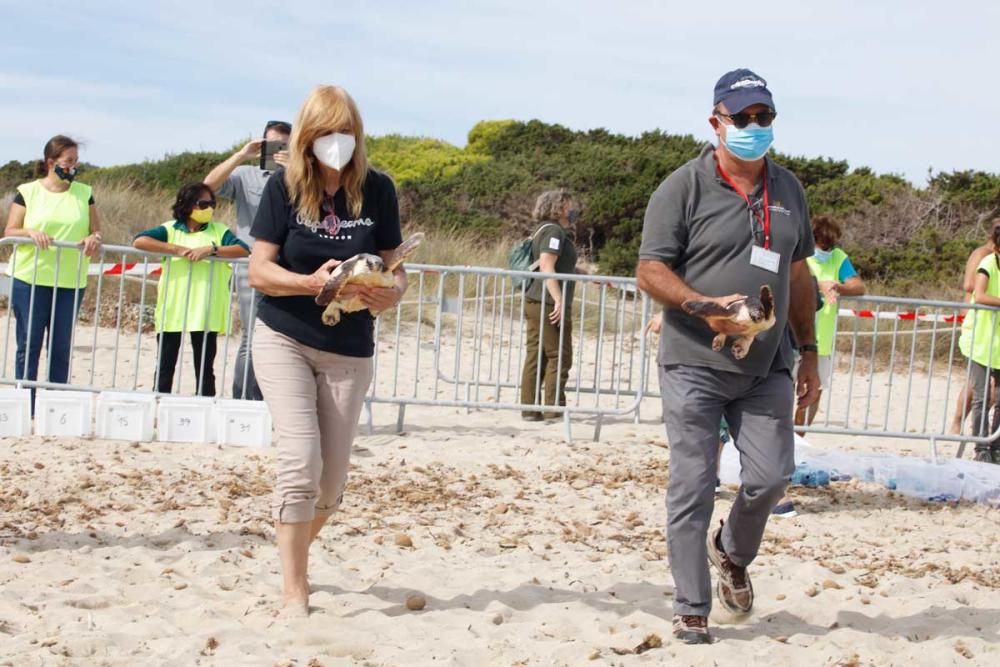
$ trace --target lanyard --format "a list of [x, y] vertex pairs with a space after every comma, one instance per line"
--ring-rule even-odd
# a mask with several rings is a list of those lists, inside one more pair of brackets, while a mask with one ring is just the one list
[[[766, 162], [763, 173], [763, 219], [764, 249], [769, 250], [771, 236], [770, 235], [770, 215], [767, 180]], [[717, 168], [720, 174], [727, 183], [743, 198], [747, 205], [751, 215], [751, 224], [756, 216], [748, 195], [742, 191], [739, 187], [725, 171], [720, 164], [717, 163]], [[751, 227], [752, 240], [755, 237], [753, 228]]]

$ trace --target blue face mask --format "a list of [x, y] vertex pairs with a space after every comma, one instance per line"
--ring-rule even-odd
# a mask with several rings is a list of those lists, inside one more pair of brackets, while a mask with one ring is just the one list
[[761, 127], [755, 124], [748, 124], [743, 130], [731, 125], [726, 125], [725, 136], [725, 146], [734, 157], [746, 161], [754, 161], [763, 157], [767, 152], [773, 142], [773, 127]]
[[833, 253], [832, 250], [824, 250], [818, 247], [816, 247], [814, 251], [814, 257], [818, 262], [823, 263], [828, 262], [831, 258]]

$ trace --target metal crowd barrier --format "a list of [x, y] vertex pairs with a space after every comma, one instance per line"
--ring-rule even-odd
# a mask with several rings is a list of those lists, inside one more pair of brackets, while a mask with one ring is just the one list
[[[161, 255], [125, 246], [104, 245], [85, 271], [82, 254], [76, 263], [76, 282], [86, 287], [74, 293], [74, 310], [78, 310], [70, 342], [68, 379], [66, 383], [47, 381], [54, 339], [47, 333], [45, 356], [39, 359], [37, 379], [25, 379], [31, 348], [31, 336], [26, 336], [24, 368], [16, 368], [16, 347], [13, 299], [14, 280], [11, 276], [17, 271], [17, 254], [12, 252], [4, 271], [4, 283], [0, 293], [7, 301], [3, 331], [3, 350], [0, 362], [0, 383], [28, 387], [74, 389], [98, 392], [109, 390], [142, 393], [156, 393], [163, 340], [153, 332], [157, 282], [160, 277], [169, 278], [174, 264], [160, 264]], [[237, 288], [247, 270], [247, 259], [207, 258], [210, 282], [217, 267], [228, 264], [234, 269], [226, 297], [228, 335], [220, 332], [217, 339], [216, 384], [218, 397], [228, 393], [235, 371], [235, 357], [239, 343], [239, 335], [231, 336], [234, 326], [233, 307], [238, 300]], [[186, 307], [172, 393], [194, 395], [202, 393], [187, 369], [189, 344], [188, 311]], [[58, 285], [61, 255], [68, 250], [80, 250], [76, 244], [55, 241], [50, 251], [57, 262], [54, 280]], [[193, 264], [187, 263], [187, 274], [181, 277], [179, 288], [185, 290], [185, 303], [190, 300]], [[0, 238], [0, 248], [34, 244], [29, 238]], [[26, 320], [31, 321], [35, 311], [37, 287], [32, 279]], [[206, 368], [206, 349], [203, 345], [201, 357], [197, 361], [202, 379]], [[57, 301], [53, 298], [48, 324], [54, 324]], [[36, 252], [31, 274], [38, 274], [38, 256]], [[244, 368], [243, 375], [244, 399], [248, 368]], [[164, 299], [169, 293], [169, 282], [164, 291]], [[212, 309], [211, 296], [205, 308]]]
[[[409, 264], [410, 289], [394, 314], [384, 314], [376, 323], [379, 350], [376, 357], [375, 376], [367, 401], [370, 426], [372, 422], [371, 404], [386, 403], [398, 405], [397, 429], [402, 430], [407, 406], [444, 406], [558, 414], [570, 440], [572, 415], [594, 416], [594, 439], [598, 439], [605, 416], [640, 415], [650, 360], [642, 330], [652, 308], [646, 295], [635, 290], [635, 279], [521, 272], [500, 269]], [[546, 329], [541, 326], [533, 378], [527, 378], [535, 388], [533, 400], [523, 403], [520, 393], [523, 370], [528, 357], [525, 329], [526, 284], [515, 284], [525, 278], [559, 278], [565, 304], [570, 284], [575, 286], [570, 326], [559, 327], [559, 352], [555, 360], [543, 359]], [[542, 393], [543, 361], [555, 367], [556, 395], [565, 390], [566, 405], [545, 404]], [[538, 306], [546, 313], [552, 310], [552, 298], [544, 289]], [[562, 344], [567, 336], [571, 338], [572, 359], [563, 359]], [[569, 370], [564, 388], [560, 377], [563, 370]]]
[[[400, 305], [376, 319], [375, 375], [366, 399], [368, 427], [372, 429], [374, 404], [397, 406], [396, 429], [403, 430], [407, 406], [434, 406], [558, 414], [570, 439], [572, 420], [588, 419], [598, 440], [604, 420], [613, 416], [638, 421], [646, 409], [658, 419], [660, 412], [655, 358], [658, 342], [644, 335], [644, 326], [658, 309], [630, 278], [530, 273], [488, 268], [409, 264], [410, 288]], [[1000, 413], [983, 417], [979, 426], [966, 424], [956, 433], [948, 421], [973, 364], [958, 350], [962, 318], [995, 317], [995, 309], [955, 302], [877, 297], [842, 298], [835, 337], [837, 341], [831, 385], [822, 397], [818, 419], [805, 432], [929, 441], [932, 457], [941, 442], [957, 442], [960, 457], [966, 443], [985, 443], [1000, 437]], [[10, 306], [13, 281], [0, 288], [0, 297], [7, 295], [0, 383], [22, 386], [155, 393], [158, 359], [162, 349], [152, 330], [155, 292], [148, 293], [164, 270], [157, 254], [109, 244], [92, 260], [70, 346], [70, 370], [67, 384], [19, 379], [14, 367], [14, 319]], [[571, 327], [561, 327], [560, 337], [571, 337], [572, 360], [558, 354], [554, 362], [557, 379], [568, 368], [565, 405], [545, 405], [541, 391], [542, 363], [536, 363], [533, 400], [522, 402], [520, 392], [527, 353], [525, 329], [526, 278], [559, 278], [564, 302], [571, 282], [575, 285]], [[209, 259], [213, 267], [224, 261], [235, 269], [227, 295], [228, 333], [218, 335], [217, 396], [230, 394], [240, 336], [234, 307], [245, 282], [246, 260]], [[194, 394], [199, 391], [190, 375], [188, 346], [183, 339], [173, 393]], [[975, 389], [985, 406], [992, 406], [988, 379]], [[3, 238], [0, 248], [32, 242], [23, 238]], [[534, 361], [541, 362], [546, 334], [543, 326]], [[542, 290], [542, 311], [551, 311], [550, 294]], [[56, 242], [52, 251], [55, 255], [77, 246]], [[998, 327], [992, 324], [989, 350]], [[183, 289], [191, 288], [190, 268]], [[15, 270], [13, 255], [7, 268]], [[29, 313], [35, 307], [33, 290]]]
[[963, 323], [967, 318], [972, 328], [968, 335], [970, 350], [978, 344], [975, 323], [982, 318], [989, 318], [986, 367], [1000, 366], [1000, 358], [994, 360], [992, 350], [1000, 331], [996, 308], [958, 302], [868, 296], [864, 297], [841, 297], [835, 332], [836, 346], [829, 389], [821, 397], [819, 414], [813, 425], [802, 430], [809, 432], [924, 440], [928, 441], [932, 459], [938, 457], [937, 444], [941, 442], [959, 442], [957, 454], [961, 458], [967, 443], [986, 443], [1000, 439], [1000, 411], [991, 399], [990, 374], [986, 372], [983, 384], [968, 389], [977, 393], [983, 405], [981, 422], [974, 425], [966, 414], [957, 429], [951, 423], [957, 402], [961, 399], [974, 362], [959, 350]]

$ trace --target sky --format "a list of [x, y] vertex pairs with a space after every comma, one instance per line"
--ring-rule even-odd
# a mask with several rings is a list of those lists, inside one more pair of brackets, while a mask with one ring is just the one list
[[85, 141], [80, 158], [101, 166], [152, 159], [187, 150], [221, 150], [260, 132], [266, 119], [291, 119], [313, 85], [330, 82], [344, 86], [358, 102], [369, 135], [393, 133], [440, 138], [460, 146], [476, 121], [487, 119], [538, 119], [578, 129], [602, 128], [632, 136], [654, 129], [712, 139], [708, 120], [715, 81], [728, 70], [746, 66], [767, 80], [777, 107], [774, 148], [788, 154], [832, 157], [925, 184], [928, 173], [968, 168], [1000, 173], [1000, 78], [999, 3], [952, 0], [946, 3], [887, 0], [728, 2], [493, 0], [444, 1], [346, 0], [91, 1], [0, 0], [6, 31], [0, 43], [0, 161], [39, 159], [45, 140], [60, 132]]

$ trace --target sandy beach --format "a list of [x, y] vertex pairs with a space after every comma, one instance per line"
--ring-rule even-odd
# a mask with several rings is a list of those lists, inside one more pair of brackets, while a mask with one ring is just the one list
[[[280, 578], [268, 508], [274, 453], [211, 445], [115, 442], [34, 437], [0, 443], [0, 665], [633, 665], [992, 665], [1000, 659], [1000, 513], [985, 506], [922, 503], [856, 480], [819, 489], [792, 488], [800, 516], [770, 522], [760, 556], [751, 570], [757, 592], [755, 613], [739, 622], [713, 611], [714, 646], [684, 647], [670, 638], [672, 592], [663, 533], [669, 452], [653, 401], [637, 425], [628, 417], [607, 419], [599, 442], [590, 441], [592, 419], [580, 418], [568, 443], [562, 424], [525, 424], [512, 412], [410, 407], [403, 434], [395, 434], [396, 408], [375, 406], [375, 433], [360, 432], [343, 510], [311, 549], [312, 613], [308, 619], [280, 620], [275, 617]], [[924, 453], [925, 443], [823, 436], [809, 439], [816, 446], [846, 450]], [[726, 515], [734, 489], [730, 486], [715, 505], [718, 516]], [[423, 597], [423, 609], [407, 608], [414, 595]], [[111, 356], [98, 353], [98, 377]]]

